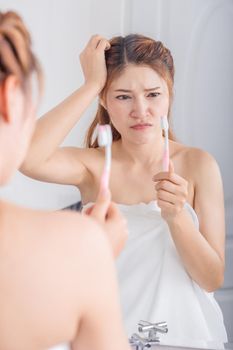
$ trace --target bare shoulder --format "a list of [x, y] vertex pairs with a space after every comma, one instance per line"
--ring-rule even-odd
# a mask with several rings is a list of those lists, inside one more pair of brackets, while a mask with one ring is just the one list
[[[99, 261], [109, 247], [106, 239], [100, 227], [90, 218], [77, 213], [63, 211], [57, 212], [36, 211], [16, 206], [9, 203], [0, 202], [0, 258], [3, 263], [0, 269], [0, 287], [6, 291], [0, 307], [2, 309], [4, 305], [8, 305], [5, 315], [4, 324], [15, 324], [17, 330], [22, 330], [20, 326], [23, 320], [24, 328], [15, 339], [24, 339], [28, 342], [37, 338], [42, 336], [45, 342], [60, 343], [67, 339], [73, 339], [77, 330], [77, 321], [84, 311], [84, 302], [87, 291], [87, 280], [84, 271], [88, 271], [88, 277], [95, 261]], [[10, 276], [14, 276], [14, 290], [8, 290], [12, 286]], [[10, 270], [14, 260], [14, 273]], [[19, 312], [15, 315], [15, 304]], [[35, 324], [40, 324], [39, 328], [32, 327]], [[99, 251], [99, 255], [95, 256], [95, 250]], [[26, 299], [25, 295], [34, 296]], [[10, 316], [14, 314], [14, 321]], [[27, 338], [29, 333], [32, 338]], [[35, 348], [34, 345], [27, 348]]]
[[189, 148], [187, 151], [187, 161], [189, 165], [189, 167], [196, 185], [206, 183], [208, 181], [212, 182], [221, 181], [221, 176], [219, 167], [217, 162], [215, 158], [209, 153], [203, 150], [196, 148]]
[[14, 232], [14, 239], [25, 237], [25, 241], [29, 244], [45, 244], [45, 249], [51, 249], [51, 247], [56, 241], [56, 245], [61, 244], [65, 244], [68, 249], [68, 245], [72, 250], [72, 244], [87, 240], [89, 236], [94, 240], [96, 236], [98, 236], [101, 229], [97, 223], [91, 218], [76, 212], [61, 210], [63, 211], [50, 211], [34, 210], [22, 207], [20, 207], [10, 203], [5, 202], [1, 204], [1, 223], [4, 228], [4, 231], [9, 232]]
[[209, 153], [201, 149], [193, 147], [186, 146], [180, 143], [173, 142], [173, 154], [174, 160], [177, 160], [178, 165], [181, 167], [188, 178], [193, 180], [196, 184], [204, 178], [205, 179], [210, 176], [217, 177], [221, 177], [219, 167], [214, 157]]

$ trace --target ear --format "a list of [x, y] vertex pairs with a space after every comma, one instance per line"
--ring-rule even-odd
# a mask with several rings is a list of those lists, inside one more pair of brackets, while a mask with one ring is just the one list
[[100, 105], [105, 109], [107, 110], [106, 104], [103, 98], [100, 98], [99, 101]]
[[[13, 75], [9, 75], [11, 76], [8, 76], [0, 87], [0, 113], [5, 123], [10, 123], [16, 114], [17, 118], [19, 112], [18, 107], [22, 105], [22, 94], [21, 87], [19, 81], [17, 77]], [[14, 112], [18, 112], [17, 114]]]

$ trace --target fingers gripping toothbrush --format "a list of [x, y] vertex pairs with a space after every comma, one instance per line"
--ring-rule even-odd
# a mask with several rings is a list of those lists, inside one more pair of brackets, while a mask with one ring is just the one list
[[168, 132], [169, 126], [167, 118], [167, 116], [162, 116], [161, 119], [161, 127], [164, 132], [165, 140], [164, 148], [163, 159], [163, 171], [169, 171], [169, 145]]
[[106, 125], [99, 125], [98, 128], [98, 145], [101, 147], [105, 147], [105, 161], [104, 168], [101, 179], [101, 190], [105, 190], [108, 189], [109, 185], [109, 180], [111, 165], [111, 153], [112, 137], [112, 133], [111, 128], [109, 124], [104, 124]]

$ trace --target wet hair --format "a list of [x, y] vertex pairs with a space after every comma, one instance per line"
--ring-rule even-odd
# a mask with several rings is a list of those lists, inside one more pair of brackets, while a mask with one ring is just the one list
[[[170, 112], [173, 96], [174, 74], [174, 65], [172, 56], [170, 50], [165, 47], [161, 41], [157, 41], [151, 38], [137, 34], [131, 34], [124, 37], [120, 36], [115, 37], [110, 40], [111, 48], [105, 52], [105, 56], [107, 69], [107, 79], [106, 84], [100, 95], [100, 98], [104, 98], [109, 87], [114, 79], [116, 79], [124, 70], [128, 64], [132, 64], [140, 66], [147, 66], [151, 68], [164, 79], [167, 84], [169, 93], [169, 102], [168, 121], [170, 118]], [[122, 136], [120, 134], [110, 122], [110, 118], [106, 109], [99, 103], [97, 112], [95, 117], [87, 132], [86, 139], [86, 146], [90, 148], [94, 148], [98, 147], [97, 139], [93, 139], [94, 134], [97, 124], [106, 124], [110, 123], [113, 136], [113, 141], [119, 140]], [[174, 141], [175, 139], [170, 127], [169, 129], [169, 138]]]
[[12, 11], [2, 12], [0, 10], [0, 85], [2, 85], [8, 76], [13, 75], [17, 77], [23, 90], [27, 90], [29, 81], [33, 73], [36, 73], [39, 90], [41, 92], [42, 82], [42, 75], [39, 63], [32, 50], [31, 37], [22, 19], [16, 12]]

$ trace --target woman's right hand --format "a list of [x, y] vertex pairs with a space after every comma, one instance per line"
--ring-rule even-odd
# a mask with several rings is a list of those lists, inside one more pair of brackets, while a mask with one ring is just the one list
[[102, 226], [106, 233], [109, 241], [112, 248], [114, 257], [118, 256], [122, 250], [125, 244], [128, 237], [127, 221], [120, 212], [116, 205], [111, 200], [111, 195], [108, 189], [105, 193], [100, 192], [97, 199], [95, 204], [87, 209], [84, 213], [85, 214], [95, 219]]
[[90, 84], [95, 86], [99, 94], [104, 87], [106, 80], [107, 76], [107, 72], [105, 58], [105, 50], [108, 50], [110, 47], [110, 43], [104, 38], [99, 35], [95, 35], [91, 37], [84, 50], [79, 55], [81, 64], [85, 79], [85, 84], [88, 85]]

